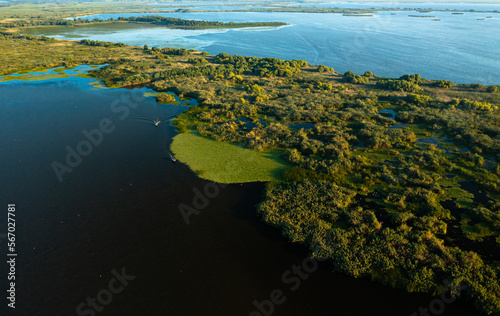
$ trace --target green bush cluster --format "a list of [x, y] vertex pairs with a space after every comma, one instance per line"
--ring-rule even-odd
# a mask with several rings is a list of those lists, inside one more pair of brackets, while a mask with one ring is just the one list
[[369, 82], [369, 77], [367, 76], [362, 76], [355, 74], [351, 71], [349, 71], [344, 74], [344, 80], [349, 83], [358, 84], [365, 84]]
[[411, 93], [407, 95], [407, 98], [408, 102], [414, 104], [418, 106], [426, 106], [431, 101], [431, 97], [429, 96], [418, 94], [413, 94]]
[[301, 72], [301, 68], [308, 66], [307, 61], [296, 60], [287, 61], [275, 58], [268, 57], [268, 58], [247, 57], [235, 55], [230, 55], [226, 53], [217, 54], [216, 61], [219, 63], [230, 66], [239, 74], [252, 72], [250, 73], [263, 77], [271, 77], [275, 76], [284, 77], [291, 77], [295, 74]]
[[498, 86], [495, 86], [491, 85], [493, 86], [488, 86], [488, 88], [486, 90], [487, 92], [492, 93], [498, 93], [499, 91], [499, 90]]
[[121, 43], [108, 42], [104, 41], [92, 40], [85, 39], [80, 41], [80, 42], [82, 45], [93, 46], [113, 47], [122, 47], [126, 46], [125, 44]]
[[443, 80], [436, 80], [433, 85], [437, 87], [444, 88], [448, 89], [454, 86], [454, 85], [453, 81]]
[[[294, 242], [304, 243], [309, 246], [314, 256], [330, 258], [335, 270], [349, 274], [356, 277], [369, 276], [376, 279], [383, 275], [384, 282], [413, 291], [440, 292], [446, 280], [451, 280], [451, 288], [465, 287], [465, 295], [475, 298], [477, 307], [488, 314], [500, 311], [498, 272], [498, 268], [490, 267], [476, 254], [445, 246], [428, 228], [430, 224], [427, 216], [415, 216], [408, 212], [399, 213], [393, 225], [382, 220], [375, 209], [360, 206], [354, 192], [330, 182], [305, 182], [274, 183], [268, 184], [265, 200], [259, 207], [259, 212], [265, 221], [280, 228], [285, 236]], [[415, 228], [409, 230], [410, 225]]]
[[418, 92], [422, 90], [422, 88], [415, 82], [402, 79], [397, 80], [389, 79], [387, 80], [381, 80], [377, 81], [376, 86], [383, 89], [386, 89], [394, 91], [407, 92]]
[[460, 109], [468, 110], [472, 110], [489, 111], [498, 110], [498, 106], [492, 105], [492, 104], [488, 102], [472, 101], [467, 99], [457, 100], [459, 99], [454, 99], [451, 103], [452, 106], [462, 108]]
[[166, 17], [154, 15], [148, 15], [150, 16], [130, 17], [126, 18], [124, 17], [120, 17], [116, 20], [123, 21], [136, 22], [149, 23], [167, 26], [171, 27], [198, 28], [225, 27], [246, 27], [250, 26], [254, 27], [261, 26], [281, 26], [286, 25], [286, 23], [280, 22], [227, 22], [229, 23], [214, 21], [186, 20], [178, 18]]
[[189, 58], [187, 62], [197, 66], [204, 65], [208, 63], [208, 61], [204, 58]]
[[[428, 85], [417, 75], [406, 75], [399, 78], [378, 80], [378, 90], [371, 83], [361, 86], [347, 82], [336, 74], [319, 72], [305, 62], [231, 55], [202, 56], [210, 64], [198, 64], [199, 54], [175, 49], [90, 46], [68, 42], [68, 48], [53, 45], [50, 52], [69, 52], [80, 60], [82, 51], [106, 57], [117, 51], [124, 55], [92, 74], [113, 87], [141, 83], [161, 92], [169, 91], [196, 98], [200, 104], [179, 115], [174, 123], [181, 132], [194, 131], [222, 142], [234, 142], [259, 151], [278, 151], [291, 166], [283, 175], [284, 182], [269, 184], [260, 212], [264, 220], [279, 227], [291, 240], [303, 243], [318, 255], [329, 257], [334, 268], [354, 276], [369, 276], [382, 282], [414, 291], [440, 291], [446, 278], [455, 286], [466, 285], [468, 297], [485, 313], [500, 312], [499, 267], [485, 258], [483, 249], [467, 241], [485, 242], [499, 239], [500, 167], [500, 112], [494, 110], [499, 101], [482, 87], [472, 93], [469, 86], [456, 85], [453, 89]], [[6, 38], [0, 44], [6, 52], [12, 40], [27, 48], [38, 45], [51, 46], [49, 41]], [[397, 112], [396, 121], [413, 125], [402, 127], [392, 126], [394, 121], [377, 113], [387, 107]], [[471, 183], [481, 190], [483, 199], [477, 199], [464, 188], [463, 183]], [[48, 63], [56, 59], [52, 53], [43, 60]], [[498, 250], [498, 246], [488, 244], [490, 253]], [[373, 77], [372, 73], [364, 73], [363, 78]], [[421, 92], [418, 85], [425, 85], [425, 91]], [[162, 55], [166, 60], [150, 57]], [[89, 57], [87, 63], [95, 60]]]
[[324, 65], [320, 65], [319, 67], [318, 65], [317, 71], [321, 73], [324, 72], [334, 72], [334, 69]]

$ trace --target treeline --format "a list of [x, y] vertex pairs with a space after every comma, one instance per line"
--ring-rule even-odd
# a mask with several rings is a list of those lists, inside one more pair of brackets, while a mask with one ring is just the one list
[[376, 10], [366, 9], [360, 9], [338, 8], [314, 7], [293, 7], [287, 6], [289, 7], [269, 8], [256, 8], [240, 10], [233, 10], [240, 12], [279, 12], [302, 13], [351, 13], [355, 14], [372, 13], [376, 13]]
[[[308, 67], [307, 61], [297, 60], [287, 61], [275, 58], [268, 58], [246, 57], [221, 53], [211, 60], [211, 64], [204, 58], [197, 58], [189, 57], [186, 61], [192, 65], [185, 68], [175, 68], [148, 73], [136, 73], [142, 69], [137, 69], [133, 74], [123, 78], [117, 78], [119, 85], [125, 86], [164, 80], [172, 80], [182, 78], [210, 77], [215, 79], [220, 78], [226, 78], [234, 80], [238, 80], [239, 76], [244, 75], [255, 76], [264, 78], [279, 77], [291, 77], [301, 72], [301, 68]], [[158, 59], [162, 60], [171, 58], [177, 56], [188, 56], [195, 51], [191, 50], [170, 48], [161, 48], [144, 46], [144, 50]], [[87, 45], [102, 45], [107, 45], [106, 42], [84, 40]], [[331, 85], [322, 85], [321, 89], [331, 89]], [[136, 68], [137, 64], [131, 64], [131, 66]], [[105, 75], [106, 80], [108, 76]]]
[[344, 80], [349, 83], [358, 84], [364, 84], [368, 83], [370, 78], [374, 76], [373, 75], [370, 71], [365, 72], [363, 76], [356, 74], [355, 74], [351, 71], [349, 71], [344, 74]]
[[92, 40], [85, 39], [80, 41], [81, 44], [89, 46], [93, 46], [112, 47], [123, 47], [127, 46], [123, 43], [119, 43], [109, 42], [104, 41]]
[[423, 124], [436, 127], [445, 132], [456, 142], [465, 146], [480, 154], [486, 154], [493, 155], [497, 161], [500, 160], [500, 129], [497, 122], [500, 120], [500, 111], [498, 111], [498, 105], [492, 105], [486, 102], [471, 101], [466, 99], [461, 100], [455, 99], [447, 103], [437, 102], [428, 102], [424, 105], [407, 103], [404, 108], [397, 114], [397, 119], [402, 122], [412, 124]]
[[170, 55], [177, 56], [186, 56], [190, 54], [190, 52], [192, 52], [195, 50], [188, 50], [183, 48], [179, 49], [173, 48], [164, 48], [154, 47], [150, 48], [146, 45], [145, 44], [144, 49], [144, 50], [150, 52], [153, 56], [154, 54], [157, 58], [162, 55], [166, 56]]
[[[216, 62], [230, 67], [233, 72], [240, 74], [251, 74], [263, 77], [271, 77], [275, 76], [282, 77], [291, 77], [295, 74], [301, 72], [301, 68], [308, 66], [308, 61], [296, 60], [287, 61], [275, 58], [268, 57], [266, 58], [246, 57], [235, 55], [230, 55], [226, 53], [222, 53], [216, 56]], [[322, 67], [323, 72], [325, 71]]]
[[407, 74], [395, 80], [391, 79], [385, 80], [381, 80], [377, 81], [376, 85], [377, 87], [394, 91], [407, 92], [418, 92], [423, 89], [418, 85], [422, 82], [422, 80], [419, 74], [409, 75]]
[[227, 22], [209, 21], [187, 20], [179, 18], [175, 18], [158, 16], [154, 16], [127, 17], [123, 17], [104, 19], [95, 18], [93, 19], [84, 19], [80, 18], [76, 19], [42, 19], [16, 20], [4, 23], [0, 23], [0, 27], [7, 28], [11, 28], [37, 26], [74, 26], [97, 23], [107, 23], [115, 21], [137, 22], [144, 23], [148, 23], [170, 27], [187, 28], [228, 28], [251, 27], [258, 27], [269, 26], [276, 27], [286, 25], [288, 23], [278, 22]]
[[17, 40], [22, 40], [37, 41], [52, 42], [57, 40], [55, 39], [50, 37], [44, 36], [38, 36], [23, 34], [22, 35], [17, 33], [4, 32], [0, 32], [0, 40], [10, 40], [8, 39]]
[[78, 23], [72, 20], [58, 19], [54, 19], [38, 20], [34, 19], [32, 20], [16, 20], [4, 23], [0, 23], [0, 27], [7, 28], [27, 27], [32, 26], [51, 26], [49, 25], [58, 26], [73, 26], [77, 24]]
[[136, 22], [149, 23], [171, 27], [195, 28], [199, 28], [240, 27], [249, 27], [272, 26], [280, 26], [287, 25], [287, 23], [279, 22], [229, 22], [209, 21], [187, 20], [176, 18], [157, 16], [142, 16], [140, 17], [127, 17], [129, 18], [120, 17], [116, 20], [123, 21]]

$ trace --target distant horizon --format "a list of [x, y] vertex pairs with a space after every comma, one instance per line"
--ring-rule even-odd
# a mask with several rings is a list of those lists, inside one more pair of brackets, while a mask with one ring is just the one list
[[[499, 4], [500, 6], [500, 1], [496, 0], [486, 1], [488, 0], [468, 0], [464, 1], [460, 0], [431, 1], [427, 0], [405, 0], [401, 1], [379, 0], [333, 0], [335, 1], [329, 0], [320, 0], [316, 1], [312, 0], [305, 0], [301, 1], [286, 1], [284, 2], [308, 3], [343, 3], [347, 2], [360, 3], [377, 3], [375, 2], [384, 3], [392, 3], [396, 4], [411, 3], [418, 3], [441, 4], [445, 4], [449, 3], [460, 4]], [[272, 0], [268, 2], [282, 2], [284, 1], [272, 1]], [[210, 1], [208, 0], [199, 0], [202, 1]], [[171, 1], [174, 2], [179, 2], [177, 1]]]
[[[264, 3], [262, 2], [270, 3], [274, 2], [279, 3], [329, 3], [327, 4], [336, 3], [344, 3], [348, 2], [359, 3], [392, 3], [396, 4], [411, 3], [448, 4], [446, 3], [463, 4], [500, 4], [500, 0], [465, 0], [467, 1], [459, 0], [446, 0], [440, 1], [418, 0], [399, 0], [395, 1], [387, 0], [301, 0], [297, 1], [289, 0], [241, 0], [237, 1], [233, 0], [159, 0], [151, 1], [131, 0], [127, 0], [123, 2], [163, 3], [171, 3], [175, 4], [184, 3], [200, 3], [207, 2], [212, 3], [216, 2], [239, 3], [241, 2], [246, 3]], [[56, 0], [48, 0], [44, 1], [30, 0], [0, 0], [0, 2], [13, 2], [11, 3], [20, 2], [48, 3], [52, 2], [62, 4], [66, 1]], [[112, 0], [103, 0], [101, 1], [75, 1], [78, 2], [116, 2]], [[73, 2], [69, 0], [66, 2]]]

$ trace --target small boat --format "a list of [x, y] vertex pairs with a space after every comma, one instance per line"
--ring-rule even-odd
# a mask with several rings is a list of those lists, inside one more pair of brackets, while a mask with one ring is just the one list
[[176, 158], [173, 156], [171, 156], [170, 159], [174, 162], [176, 162]]
[[154, 123], [156, 127], [160, 125], [159, 124], [162, 122], [159, 120], [155, 121], [154, 122]]

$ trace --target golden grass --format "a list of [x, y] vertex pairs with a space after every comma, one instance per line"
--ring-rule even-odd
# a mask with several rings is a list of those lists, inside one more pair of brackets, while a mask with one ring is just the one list
[[60, 66], [66, 66], [70, 67], [85, 64], [106, 64], [113, 60], [120, 58], [131, 58], [139, 60], [148, 57], [141, 48], [133, 47], [99, 47], [85, 46], [73, 41], [66, 41], [54, 40], [45, 42], [33, 40], [20, 39], [16, 40], [0, 40], [0, 66], [0, 75], [23, 72], [29, 71], [33, 69], [43, 69], [52, 68]]

